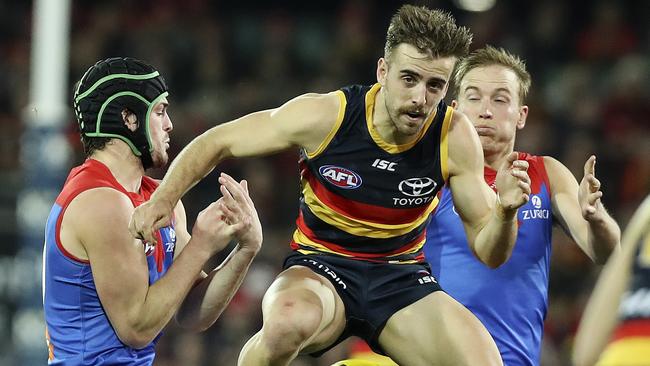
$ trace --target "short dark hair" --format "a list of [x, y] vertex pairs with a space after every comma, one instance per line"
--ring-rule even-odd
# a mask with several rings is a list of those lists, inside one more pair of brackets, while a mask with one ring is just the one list
[[467, 55], [472, 39], [472, 33], [465, 27], [457, 26], [453, 17], [449, 13], [438, 10], [433, 10], [423, 6], [403, 5], [394, 15], [388, 28], [384, 52], [384, 56], [387, 60], [395, 48], [402, 43], [406, 43], [418, 48], [421, 52], [428, 53], [434, 57], [443, 57], [454, 56], [459, 58]]

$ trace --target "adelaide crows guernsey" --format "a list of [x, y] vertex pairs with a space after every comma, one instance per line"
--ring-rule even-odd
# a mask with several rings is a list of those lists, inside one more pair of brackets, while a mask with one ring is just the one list
[[650, 364], [650, 232], [642, 239], [633, 266], [629, 289], [625, 293], [619, 307], [620, 324], [615, 330], [610, 343], [605, 349], [596, 366], [617, 365], [645, 365]]
[[[94, 188], [107, 187], [120, 191], [129, 197], [135, 207], [148, 200], [158, 184], [150, 177], [142, 177], [141, 193], [127, 192], [117, 181], [106, 166], [97, 160], [87, 159], [84, 164], [73, 169], [70, 173], [50, 212], [46, 226], [43, 265], [43, 295], [47, 342], [49, 351], [48, 365], [148, 365], [153, 364], [155, 340], [142, 349], [133, 349], [122, 343], [117, 336], [103, 308], [94, 283], [92, 269], [89, 261], [78, 258], [66, 251], [60, 240], [60, 227], [66, 209], [76, 196], [83, 192]], [[150, 285], [162, 277], [172, 263], [176, 240], [173, 224], [159, 230], [157, 234], [158, 244], [143, 246], [147, 259]]]
[[426, 119], [423, 127], [416, 139], [408, 144], [396, 145], [385, 142], [374, 128], [372, 119], [379, 83], [372, 86], [350, 86], [337, 91], [340, 99], [340, 107], [337, 123], [316, 151], [309, 153], [302, 151], [300, 160], [301, 194], [299, 216], [291, 245], [293, 249], [305, 254], [319, 253], [331, 254], [363, 260], [397, 263], [424, 262], [422, 250], [426, 237], [426, 227], [430, 214], [438, 202], [436, 195], [447, 179], [447, 134], [453, 110], [441, 102]]
[[[497, 344], [505, 365], [538, 365], [544, 320], [547, 312], [547, 297], [549, 264], [551, 253], [552, 213], [550, 186], [542, 157], [519, 153], [519, 158], [529, 163], [528, 173], [531, 180], [531, 191], [530, 200], [518, 210], [518, 235], [510, 260], [496, 269], [491, 269], [477, 259], [470, 249], [461, 220], [454, 207], [450, 190], [445, 186], [441, 193], [440, 203], [428, 227], [428, 239], [424, 251], [433, 273], [444, 290], [474, 313], [486, 327]], [[485, 180], [494, 190], [495, 170], [485, 167]]]

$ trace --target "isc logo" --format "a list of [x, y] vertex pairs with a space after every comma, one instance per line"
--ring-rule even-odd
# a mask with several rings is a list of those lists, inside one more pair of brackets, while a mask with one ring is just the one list
[[340, 188], [347, 189], [354, 189], [360, 187], [362, 183], [361, 177], [356, 173], [348, 169], [336, 166], [331, 165], [327, 165], [319, 168], [320, 175], [332, 184]]
[[373, 163], [372, 164], [373, 167], [383, 170], [385, 170], [393, 172], [395, 171], [395, 167], [397, 163], [384, 160], [380, 159], [375, 159]]

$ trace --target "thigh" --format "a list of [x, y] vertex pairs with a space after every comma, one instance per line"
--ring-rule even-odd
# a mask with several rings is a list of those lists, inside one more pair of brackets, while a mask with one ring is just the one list
[[271, 285], [265, 294], [262, 303], [262, 308], [264, 324], [271, 321], [284, 321], [291, 320], [298, 323], [303, 322], [317, 324], [314, 331], [303, 344], [301, 353], [311, 353], [325, 348], [336, 341], [345, 328], [346, 322], [344, 304], [331, 283], [322, 276], [303, 266], [292, 266], [281, 273]]
[[459, 365], [502, 365], [501, 357], [493, 340], [485, 328], [473, 314], [458, 302], [442, 291], [438, 291], [425, 297], [394, 314], [388, 321], [379, 337], [379, 343], [389, 356], [401, 366]]

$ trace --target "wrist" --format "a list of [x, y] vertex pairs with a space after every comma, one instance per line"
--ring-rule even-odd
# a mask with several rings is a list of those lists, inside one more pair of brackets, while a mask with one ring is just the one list
[[503, 221], [511, 221], [515, 218], [517, 213], [517, 209], [509, 209], [503, 206], [501, 202], [499, 193], [497, 192], [496, 196], [495, 211], [495, 215], [500, 219]]
[[261, 248], [261, 245], [242, 245], [242, 243], [239, 243], [238, 246], [237, 251], [241, 253], [246, 256], [255, 257], [259, 252]]

